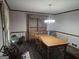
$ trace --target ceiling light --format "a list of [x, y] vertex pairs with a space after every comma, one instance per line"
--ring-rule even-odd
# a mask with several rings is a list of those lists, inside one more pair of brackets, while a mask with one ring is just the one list
[[[55, 23], [55, 20], [53, 16], [51, 15], [49, 15], [45, 21], [44, 19], [44, 23], [49, 23], [47, 24], [54, 23]], [[51, 9], [52, 4], [48, 4], [49, 8], [50, 9]], [[50, 11], [50, 10], [49, 10], [49, 11]]]
[[54, 16], [50, 17], [50, 15], [45, 21], [44, 19], [44, 23], [49, 23], [47, 24], [54, 23], [55, 23], [55, 19], [51, 17], [53, 17]]

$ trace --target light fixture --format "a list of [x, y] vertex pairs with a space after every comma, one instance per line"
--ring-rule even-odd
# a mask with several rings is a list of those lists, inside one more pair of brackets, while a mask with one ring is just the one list
[[[45, 21], [44, 19], [44, 23], [50, 24], [51, 23], [55, 23], [55, 20], [53, 16], [51, 15], [49, 15]], [[47, 5], [50, 7], [48, 8], [51, 9], [52, 4]], [[49, 11], [50, 11], [51, 10], [49, 10]]]
[[53, 18], [52, 17], [54, 16], [50, 17], [52, 16], [48, 16], [46, 20], [44, 20], [44, 23], [49, 23], [47, 24], [54, 23], [55, 23], [55, 19]]

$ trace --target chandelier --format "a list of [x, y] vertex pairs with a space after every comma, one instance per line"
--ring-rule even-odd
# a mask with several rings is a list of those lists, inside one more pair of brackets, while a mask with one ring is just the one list
[[[52, 15], [48, 15], [47, 19], [43, 21], [45, 22], [44, 23], [50, 24], [51, 23], [55, 23], [55, 20], [53, 16]], [[47, 5], [50, 7], [48, 8], [51, 9], [52, 4]], [[51, 10], [49, 10], [49, 11], [50, 11]]]

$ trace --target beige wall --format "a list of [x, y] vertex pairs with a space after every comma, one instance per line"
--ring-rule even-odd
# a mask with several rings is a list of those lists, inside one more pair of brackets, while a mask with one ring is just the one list
[[26, 31], [26, 18], [27, 20], [25, 12], [20, 12], [14, 11], [10, 11], [10, 30], [11, 32], [22, 31]]

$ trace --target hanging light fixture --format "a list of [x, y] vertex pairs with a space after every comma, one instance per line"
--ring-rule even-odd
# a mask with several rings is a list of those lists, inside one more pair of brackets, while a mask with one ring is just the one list
[[[44, 19], [44, 23], [49, 23], [47, 24], [54, 23], [55, 23], [55, 20], [53, 16], [51, 15], [49, 15], [45, 21]], [[51, 9], [52, 4], [47, 5], [50, 7], [48, 8]], [[49, 11], [50, 11], [51, 10], [49, 10]]]
[[49, 23], [47, 24], [54, 23], [55, 23], [55, 19], [53, 17], [52, 19], [53, 15], [51, 18], [50, 14], [45, 21], [44, 19], [44, 23]]

